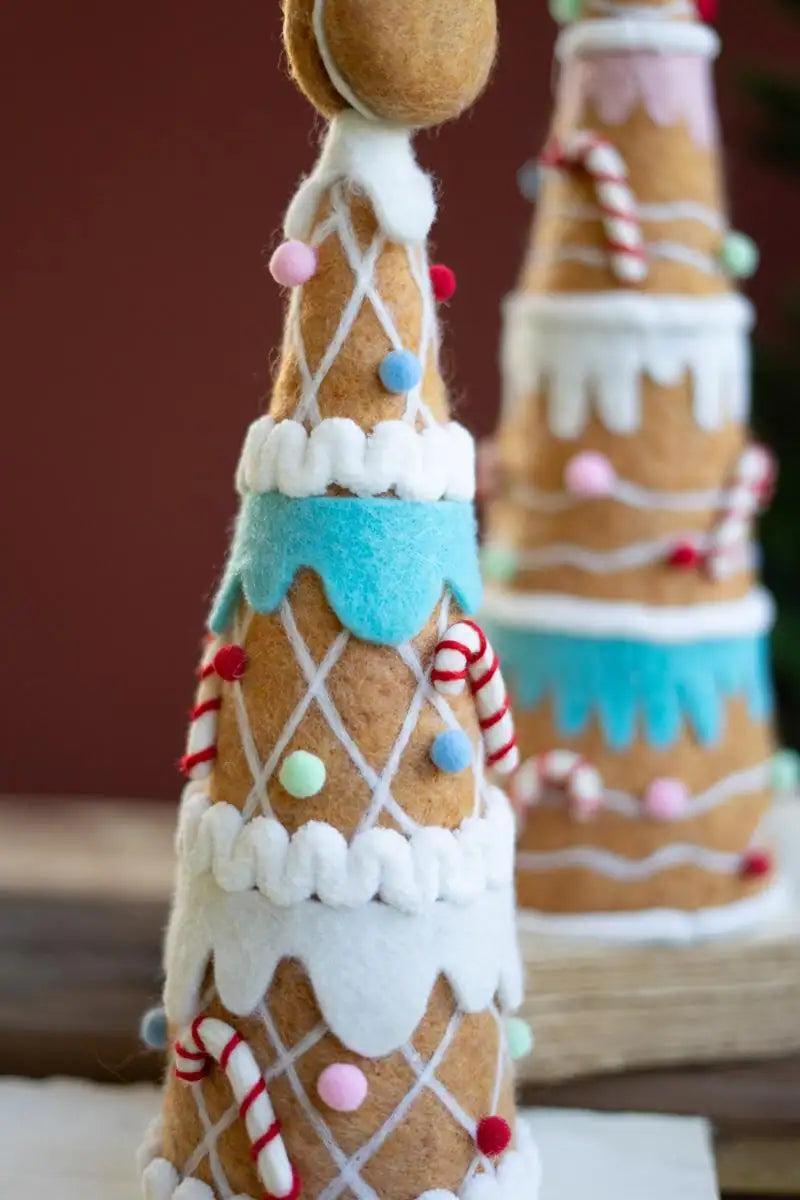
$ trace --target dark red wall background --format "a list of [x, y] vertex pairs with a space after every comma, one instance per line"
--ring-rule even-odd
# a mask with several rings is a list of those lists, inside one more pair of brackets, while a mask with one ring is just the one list
[[[280, 70], [279, 0], [161, 0], [157, 3], [12, 0], [0, 16], [2, 136], [0, 346], [3, 416], [0, 456], [4, 518], [0, 791], [175, 797], [174, 762], [180, 752], [199, 632], [234, 507], [232, 472], [245, 426], [260, 410], [280, 332], [280, 301], [263, 265], [293, 185], [313, 159], [310, 111]], [[479, 433], [492, 427], [497, 399], [498, 300], [513, 279], [529, 215], [514, 186], [516, 166], [540, 147], [548, 114], [553, 31], [544, 0], [500, 0], [504, 42], [495, 83], [473, 116], [420, 142], [420, 157], [441, 179], [444, 197], [436, 237], [439, 254], [459, 270], [460, 293], [448, 316], [453, 385], [466, 418]], [[766, 1], [723, 0], [721, 95], [738, 223], [761, 242], [767, 266], [752, 291], [768, 316], [789, 255], [797, 259], [796, 194], [749, 155], [736, 80], [745, 62], [797, 62], [798, 31]]]

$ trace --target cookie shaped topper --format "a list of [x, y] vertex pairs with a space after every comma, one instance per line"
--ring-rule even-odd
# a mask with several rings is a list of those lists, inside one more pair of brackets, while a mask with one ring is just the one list
[[488, 80], [496, 50], [497, 20], [495, 0], [284, 0], [284, 37], [294, 80], [313, 105], [328, 119], [348, 107], [374, 120], [412, 127], [434, 126], [457, 116], [474, 102]]

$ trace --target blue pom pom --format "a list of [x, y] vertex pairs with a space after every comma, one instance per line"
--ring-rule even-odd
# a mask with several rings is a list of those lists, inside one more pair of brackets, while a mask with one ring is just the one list
[[422, 369], [419, 360], [410, 350], [397, 350], [389, 353], [380, 364], [379, 371], [380, 379], [387, 391], [398, 394], [407, 393], [420, 383], [422, 376]]
[[541, 172], [538, 162], [534, 160], [528, 160], [520, 167], [517, 173], [517, 186], [522, 197], [530, 203], [534, 203], [538, 197], [541, 183]]
[[153, 1049], [161, 1050], [166, 1048], [168, 1040], [168, 1030], [166, 1014], [164, 1008], [158, 1007], [147, 1011], [142, 1018], [140, 1025], [140, 1039], [147, 1046]]
[[443, 732], [437, 735], [432, 744], [430, 752], [431, 760], [438, 769], [444, 772], [454, 774], [462, 772], [471, 764], [473, 756], [472, 744], [466, 733], [456, 729]]

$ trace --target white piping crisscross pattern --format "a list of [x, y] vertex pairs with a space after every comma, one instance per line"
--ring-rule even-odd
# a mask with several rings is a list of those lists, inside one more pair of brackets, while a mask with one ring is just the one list
[[[409, 1041], [400, 1051], [415, 1077], [410, 1088], [383, 1124], [350, 1156], [338, 1144], [327, 1122], [304, 1088], [296, 1064], [329, 1032], [324, 1023], [319, 1023], [290, 1050], [283, 1041], [267, 1004], [264, 1000], [256, 1012], [276, 1058], [263, 1075], [266, 1084], [285, 1076], [297, 1101], [336, 1167], [337, 1175], [319, 1192], [319, 1200], [337, 1200], [350, 1190], [357, 1200], [379, 1200], [378, 1193], [362, 1178], [361, 1171], [400, 1125], [420, 1095], [428, 1089], [472, 1141], [475, 1137], [478, 1120], [469, 1114], [436, 1074], [460, 1028], [464, 1015], [456, 1010], [431, 1057], [426, 1061]], [[237, 1104], [232, 1104], [215, 1122], [211, 1121], [203, 1092], [203, 1082], [190, 1085], [205, 1135], [184, 1165], [181, 1178], [192, 1178], [204, 1159], [208, 1158], [210, 1171], [220, 1200], [231, 1200], [233, 1193], [220, 1160], [218, 1140], [238, 1118]], [[497, 1025], [498, 1043], [495, 1075], [489, 1112], [496, 1113], [499, 1102], [505, 1065], [508, 1057], [503, 1017], [493, 1003], [488, 1010]], [[492, 1176], [496, 1175], [494, 1163], [476, 1150], [458, 1194], [462, 1192], [479, 1168]]]
[[[289, 601], [285, 599], [279, 611], [282, 626], [306, 684], [306, 688], [263, 764], [254, 741], [241, 682], [232, 682], [238, 731], [253, 783], [242, 813], [246, 820], [260, 810], [265, 816], [275, 816], [269, 794], [269, 784], [286, 749], [312, 703], [317, 704], [331, 730], [370, 789], [371, 797], [357, 829], [358, 834], [374, 828], [384, 811], [393, 818], [402, 832], [409, 835], [418, 829], [417, 823], [404, 811], [392, 794], [392, 784], [425, 705], [432, 704], [448, 728], [460, 729], [460, 724], [447, 700], [436, 692], [413, 644], [409, 642], [397, 647], [397, 653], [414, 677], [416, 685], [407, 713], [382, 770], [378, 771], [369, 763], [347, 729], [328, 688], [330, 673], [343, 654], [351, 636], [345, 630], [339, 633], [320, 662], [315, 662], [299, 629]], [[479, 744], [473, 751], [472, 767], [475, 781], [474, 816], [485, 815], [487, 792], [482, 749]], [[440, 636], [447, 627], [450, 598], [446, 594], [440, 606], [438, 622]], [[234, 640], [243, 645], [251, 614], [236, 628]]]
[[[353, 291], [343, 308], [333, 336], [315, 369], [310, 368], [303, 339], [301, 318], [303, 287], [294, 289], [290, 303], [288, 321], [290, 343], [296, 355], [301, 379], [300, 399], [292, 416], [296, 422], [309, 421], [313, 427], [322, 421], [318, 398], [322, 383], [349, 337], [364, 301], [370, 304], [393, 350], [412, 349], [404, 347], [388, 305], [381, 296], [377, 286], [376, 269], [386, 243], [386, 237], [379, 230], [366, 249], [362, 250], [353, 226], [343, 183], [338, 182], [330, 190], [331, 213], [314, 228], [310, 238], [311, 244], [319, 248], [331, 235], [338, 237], [354, 279]], [[404, 243], [410, 271], [420, 293], [422, 306], [419, 345], [415, 351], [424, 370], [431, 348], [438, 359], [439, 342], [438, 327], [425, 245], [416, 243]], [[422, 396], [423, 381], [408, 392], [404, 420], [412, 424], [419, 419], [427, 426], [435, 421]]]

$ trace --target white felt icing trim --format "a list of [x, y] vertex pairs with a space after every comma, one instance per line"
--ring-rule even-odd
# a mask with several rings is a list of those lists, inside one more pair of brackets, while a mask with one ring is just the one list
[[[715, 276], [723, 274], [723, 268], [718, 258], [696, 251], [690, 247], [677, 242], [662, 241], [644, 243], [644, 255], [647, 260], [659, 259], [677, 262], [695, 269], [704, 274]], [[562, 262], [575, 262], [600, 269], [610, 268], [615, 274], [619, 274], [616, 264], [617, 258], [615, 254], [598, 247], [565, 244], [552, 251], [538, 251], [533, 258], [533, 265], [537, 266]]]
[[604, 16], [616, 16], [629, 19], [657, 20], [673, 19], [677, 17], [694, 17], [697, 11], [695, 0], [673, 0], [669, 3], [658, 6], [622, 4], [612, 0], [589, 0], [589, 7], [592, 12]]
[[624, 638], [659, 643], [684, 643], [718, 637], [723, 638], [767, 632], [773, 625], [775, 614], [774, 600], [765, 589], [753, 589], [744, 599], [691, 606], [653, 606], [623, 602], [589, 600], [560, 594], [513, 592], [487, 586], [484, 597], [483, 614], [496, 622], [517, 627], [592, 637]]
[[505, 407], [509, 410], [536, 391], [549, 387], [549, 426], [556, 437], [573, 438], [583, 432], [593, 407], [611, 433], [632, 433], [640, 429], [642, 417], [641, 388], [645, 374], [662, 386], [677, 386], [689, 372], [693, 385], [695, 418], [702, 429], [718, 429], [728, 421], [745, 422], [749, 413], [749, 348], [747, 336], [754, 314], [748, 302], [738, 295], [710, 298], [597, 293], [565, 296], [514, 294], [504, 304], [503, 364], [506, 386]]
[[324, 19], [325, 0], [315, 0], [313, 12], [313, 29], [317, 47], [325, 69], [330, 81], [340, 97], [346, 101], [352, 108], [366, 119], [371, 120], [377, 120], [375, 114], [357, 95], [349, 85], [339, 70], [329, 46], [325, 30]]
[[432, 180], [416, 163], [408, 130], [368, 120], [354, 111], [337, 114], [331, 122], [321, 153], [312, 173], [303, 181], [288, 209], [284, 223], [286, 237], [305, 240], [310, 236], [314, 220], [324, 196], [334, 183], [341, 180], [365, 194], [371, 202], [381, 229], [391, 240], [398, 242], [420, 242], [426, 239], [436, 215], [436, 205]]
[[[714, 810], [735, 797], [758, 793], [770, 788], [773, 772], [772, 761], [769, 760], [759, 765], [729, 774], [704, 792], [690, 798], [681, 819], [690, 820]], [[608, 789], [603, 794], [603, 808], [623, 817], [638, 820], [643, 818], [642, 799], [620, 791]]]
[[[727, 222], [723, 214], [711, 207], [691, 200], [660, 203], [638, 203], [637, 214], [641, 223], [687, 221], [697, 222], [716, 232], [723, 233], [727, 228]], [[556, 218], [570, 220], [600, 220], [603, 214], [597, 205], [577, 203], [554, 206], [550, 211]]]
[[279, 962], [292, 957], [305, 966], [322, 1014], [333, 1033], [351, 1050], [372, 1058], [392, 1054], [410, 1038], [425, 1013], [433, 985], [441, 974], [448, 979], [461, 1010], [470, 1013], [486, 1010], [498, 994], [503, 1007], [517, 1008], [522, 996], [522, 969], [516, 942], [513, 887], [492, 889], [467, 905], [440, 901], [422, 915], [409, 915], [376, 900], [355, 910], [336, 910], [312, 900], [280, 909], [256, 891], [225, 893], [209, 875], [187, 880], [179, 869], [176, 897], [165, 946], [165, 1003], [169, 1021], [180, 1028], [196, 1014], [207, 964], [214, 963], [214, 982], [223, 1005], [236, 1016], [251, 1014], [268, 990]]
[[675, 512], [698, 512], [708, 509], [723, 509], [732, 499], [732, 491], [716, 489], [701, 491], [666, 492], [648, 488], [629, 481], [617, 479], [608, 492], [597, 496], [586, 496], [567, 491], [542, 491], [532, 486], [518, 485], [508, 489], [508, 498], [534, 511], [550, 514], [562, 513], [588, 503], [604, 500], [615, 501], [631, 508], [652, 511]]
[[[485, 1159], [483, 1170], [473, 1174], [457, 1194], [444, 1189], [433, 1189], [422, 1194], [418, 1200], [538, 1200], [542, 1173], [539, 1152], [528, 1127], [519, 1120], [516, 1127], [516, 1148], [506, 1151], [495, 1166]], [[222, 1196], [204, 1183], [189, 1177], [179, 1184], [179, 1176], [173, 1165], [163, 1158], [157, 1158], [145, 1169], [142, 1178], [144, 1200], [222, 1200]], [[248, 1196], [238, 1195], [230, 1200], [252, 1200]]]
[[743, 856], [739, 853], [724, 852], [693, 844], [674, 843], [661, 847], [650, 855], [640, 859], [631, 859], [594, 846], [578, 845], [552, 851], [520, 851], [517, 855], [518, 870], [536, 874], [572, 868], [587, 870], [604, 877], [627, 882], [643, 881], [672, 868], [690, 866], [715, 874], [736, 875], [740, 873]]
[[[561, 566], [569, 566], [593, 574], [609, 574], [624, 570], [635, 569], [666, 561], [677, 544], [689, 542], [703, 555], [713, 546], [710, 535], [678, 534], [651, 540], [645, 540], [607, 551], [597, 551], [574, 543], [553, 543], [517, 552], [517, 564], [520, 569], [535, 571]], [[718, 563], [716, 578], [720, 579], [751, 567], [755, 560], [753, 547], [745, 544], [740, 547], [731, 548], [725, 559]]]
[[666, 909], [652, 909], [635, 912], [599, 912], [573, 915], [544, 913], [530, 909], [520, 910], [519, 927], [523, 934], [544, 934], [613, 941], [633, 944], [656, 941], [672, 944], [691, 944], [708, 938], [733, 935], [760, 923], [780, 916], [788, 909], [791, 893], [785, 882], [780, 880], [760, 893], [728, 905], [689, 911]]
[[507, 887], [513, 880], [514, 818], [505, 795], [496, 788], [487, 789], [487, 815], [467, 818], [457, 830], [422, 826], [409, 838], [390, 828], [373, 828], [355, 835], [349, 844], [337, 829], [322, 822], [308, 822], [292, 835], [274, 818], [258, 817], [246, 823], [238, 809], [226, 804], [211, 804], [206, 796], [190, 790], [183, 803], [179, 826], [178, 849], [181, 869], [188, 880], [209, 872], [225, 892], [243, 892], [255, 888], [279, 908], [294, 905], [315, 897], [322, 903], [337, 908], [357, 908], [377, 899], [405, 913], [419, 913], [442, 899], [461, 905], [472, 901], [489, 888]]
[[559, 36], [556, 47], [557, 59], [562, 62], [573, 56], [614, 52], [645, 51], [661, 54], [694, 54], [715, 58], [720, 51], [720, 38], [708, 25], [682, 21], [662, 22], [631, 17], [578, 22], [565, 28]]
[[456, 421], [443, 425], [433, 424], [419, 431], [406, 421], [380, 421], [368, 435], [352, 420], [345, 418], [326, 418], [308, 432], [302, 423], [290, 419], [277, 422], [267, 415], [254, 422], [248, 431], [237, 472], [237, 487], [240, 493], [279, 492], [290, 497], [306, 497], [324, 494], [330, 485], [338, 485], [360, 496], [374, 496], [393, 491], [402, 499], [420, 501], [452, 500], [469, 501], [475, 496], [475, 445], [470, 433]]

